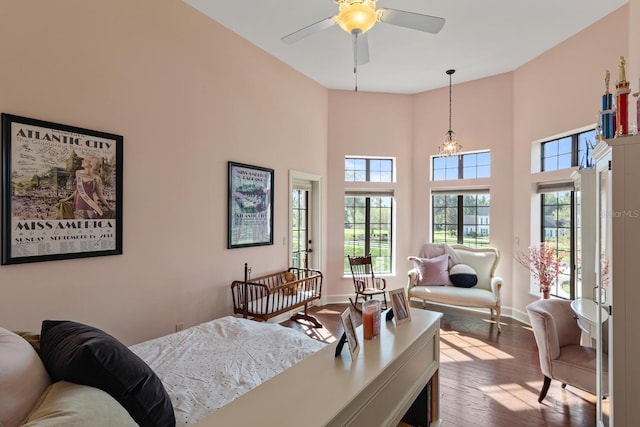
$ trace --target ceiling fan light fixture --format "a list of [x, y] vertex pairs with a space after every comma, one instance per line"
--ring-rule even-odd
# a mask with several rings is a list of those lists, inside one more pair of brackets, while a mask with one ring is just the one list
[[456, 72], [454, 69], [446, 70], [446, 74], [449, 75], [449, 130], [445, 134], [445, 138], [443, 143], [439, 147], [439, 154], [446, 157], [457, 155], [461, 152], [462, 148], [461, 144], [457, 142], [455, 133], [452, 129], [451, 122], [452, 113], [451, 112], [452, 98], [451, 94], [452, 84], [452, 74]]
[[375, 8], [376, 6], [376, 0], [338, 0], [339, 9], [339, 13], [335, 19], [341, 28], [350, 34], [356, 32], [364, 33], [373, 27], [378, 18]]

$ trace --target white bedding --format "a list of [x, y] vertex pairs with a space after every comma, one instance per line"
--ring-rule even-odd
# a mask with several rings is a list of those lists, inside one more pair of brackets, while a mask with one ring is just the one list
[[229, 316], [198, 325], [180, 332], [134, 345], [129, 348], [145, 361], [155, 372], [162, 381], [173, 403], [177, 426], [185, 426], [195, 423], [202, 418], [325, 346], [325, 344], [306, 336], [302, 332], [275, 324], [262, 323]]

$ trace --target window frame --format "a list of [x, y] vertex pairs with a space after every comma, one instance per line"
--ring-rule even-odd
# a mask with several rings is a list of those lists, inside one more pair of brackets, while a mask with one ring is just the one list
[[[548, 172], [566, 169], [573, 167], [590, 167], [592, 163], [588, 158], [589, 151], [595, 147], [595, 143], [597, 132], [595, 128], [589, 127], [585, 129], [544, 140], [540, 142], [540, 168], [540, 172]], [[545, 157], [546, 145], [558, 142], [569, 138], [571, 147], [570, 156], [570, 165], [565, 168], [561, 168], [549, 169], [545, 168], [545, 160], [553, 156]], [[584, 164], [579, 157], [583, 151], [581, 145], [581, 136], [585, 141], [585, 155]], [[585, 134], [593, 133], [594, 143], [589, 147]], [[559, 158], [561, 154], [556, 154], [555, 157]]]
[[[363, 197], [365, 210], [363, 247], [364, 251], [363, 255], [371, 253], [375, 273], [381, 275], [393, 275], [395, 270], [394, 250], [395, 222], [395, 198], [396, 158], [387, 156], [363, 156], [345, 155], [344, 176], [345, 187], [344, 191], [343, 246], [343, 253], [344, 265], [343, 274], [346, 276], [351, 274], [347, 256], [361, 252], [355, 250], [354, 244], [347, 245], [347, 210], [357, 206], [347, 204], [347, 197]], [[376, 225], [372, 223], [373, 209], [388, 209], [388, 223], [382, 224], [379, 228], [384, 229], [388, 228], [388, 234], [384, 240], [379, 233], [377, 240], [372, 232]], [[389, 206], [373, 206], [371, 199], [389, 197]], [[360, 169], [354, 168], [348, 168], [350, 161], [363, 162]], [[388, 249], [387, 254], [381, 260], [382, 246], [382, 241]], [[375, 253], [376, 241], [378, 241], [378, 254]], [[384, 265], [384, 269], [376, 268], [380, 265]], [[381, 162], [378, 166], [375, 162]], [[353, 242], [357, 240], [349, 240]]]
[[[541, 242], [552, 242], [556, 249], [556, 259], [560, 250], [557, 234], [552, 241], [545, 234], [545, 230], [550, 229], [565, 229], [569, 230], [569, 255], [570, 259], [568, 271], [563, 271], [563, 273], [557, 277], [550, 292], [552, 296], [563, 299], [568, 299], [559, 293], [561, 276], [569, 276], [569, 300], [575, 299], [576, 293], [576, 242], [575, 223], [576, 193], [574, 190], [564, 189], [547, 189], [545, 192], [543, 187], [540, 191], [540, 230], [539, 234]], [[545, 207], [554, 205], [549, 204], [545, 204], [545, 194], [556, 194], [556, 210], [559, 205], [557, 194], [561, 192], [569, 192], [569, 227], [549, 227], [545, 226], [546, 217], [545, 212]]]
[[[362, 254], [358, 253], [353, 244], [348, 247], [355, 250], [347, 250], [346, 238], [343, 244], [343, 259], [344, 266], [343, 271], [344, 275], [351, 274], [347, 255], [356, 256], [371, 254], [375, 273], [380, 275], [387, 274], [393, 274], [393, 260], [394, 252], [393, 248], [394, 230], [394, 224], [393, 220], [395, 212], [394, 211], [395, 200], [392, 192], [385, 191], [377, 192], [372, 192], [346, 191], [344, 196], [345, 214], [348, 207], [346, 200], [348, 198], [365, 198], [364, 212], [365, 216], [364, 223], [364, 249]], [[372, 252], [372, 240], [375, 240], [373, 234], [371, 218], [372, 214], [372, 210], [377, 208], [371, 204], [371, 198], [389, 198], [390, 202], [389, 211], [389, 220], [388, 224], [389, 230], [389, 234], [386, 240], [388, 248], [388, 255], [383, 256]], [[380, 258], [387, 260], [381, 263], [389, 266], [388, 270], [374, 267], [380, 264]], [[343, 235], [346, 235], [346, 227], [343, 227]], [[351, 241], [361, 241], [355, 239]], [[378, 247], [380, 252], [381, 246]]]
[[[445, 243], [460, 244], [475, 248], [486, 247], [490, 247], [491, 229], [491, 195], [489, 189], [478, 189], [470, 190], [461, 189], [457, 190], [439, 191], [435, 190], [431, 192], [431, 222], [430, 226], [431, 232], [431, 237], [430, 239], [432, 243]], [[446, 230], [448, 225], [456, 225], [456, 242], [445, 239], [444, 241], [435, 239], [436, 217], [436, 209], [440, 209], [444, 206], [437, 206], [435, 200], [436, 196], [455, 196], [457, 200], [455, 205], [457, 222], [456, 224], [443, 223], [437, 225], [444, 225]], [[477, 208], [486, 206], [477, 204], [477, 196], [486, 195], [489, 203], [486, 207], [489, 209], [488, 224], [477, 223], [473, 224], [465, 224], [464, 220], [465, 216], [465, 208], [471, 205], [465, 205], [464, 198], [469, 195], [476, 196], [476, 204], [472, 206], [476, 209], [476, 217], [478, 217]], [[470, 243], [468, 238], [465, 242], [465, 226], [474, 225], [477, 229], [479, 225], [487, 226], [489, 230], [487, 243], [478, 244], [478, 236], [474, 237], [475, 243]], [[446, 209], [453, 209], [448, 207], [447, 208], [446, 201], [444, 207], [446, 220]]]
[[[479, 150], [477, 151], [473, 151], [461, 153], [455, 156], [450, 156], [450, 157], [438, 155], [431, 156], [431, 168], [430, 181], [435, 182], [457, 180], [478, 180], [491, 178], [491, 150]], [[443, 167], [445, 168], [436, 167], [436, 160], [443, 160], [447, 163], [453, 163], [453, 159], [458, 164], [454, 167]], [[485, 154], [488, 155], [488, 164], [477, 164], [477, 156]], [[465, 173], [465, 170], [470, 168], [475, 168], [475, 176], [467, 178], [464, 177]], [[478, 168], [482, 167], [488, 167], [488, 176], [478, 176]], [[465, 159], [471, 159], [471, 156], [476, 156], [475, 165], [471, 166], [465, 166]], [[447, 178], [447, 170], [451, 170], [455, 171], [457, 169], [456, 178], [451, 177]], [[445, 178], [440, 179], [436, 178], [436, 173], [439, 171], [444, 171]]]
[[[344, 181], [350, 183], [371, 183], [375, 182], [386, 183], [390, 183], [395, 182], [395, 159], [388, 157], [377, 157], [349, 156], [345, 156]], [[373, 162], [390, 162], [390, 170], [386, 171], [381, 168], [374, 171], [380, 174], [385, 173], [389, 173], [389, 180], [370, 180], [374, 172], [372, 165]], [[351, 161], [365, 161], [365, 170], [357, 169], [347, 169], [347, 162]], [[355, 179], [359, 172], [364, 172], [364, 180], [359, 180]], [[353, 175], [354, 179], [347, 179], [349, 174]]]

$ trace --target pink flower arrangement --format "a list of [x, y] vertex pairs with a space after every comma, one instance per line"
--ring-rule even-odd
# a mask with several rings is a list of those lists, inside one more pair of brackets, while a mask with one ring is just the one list
[[562, 271], [562, 260], [565, 255], [561, 253], [556, 257], [556, 247], [552, 244], [543, 242], [538, 246], [529, 247], [528, 253], [518, 252], [515, 258], [522, 265], [528, 269], [540, 285], [540, 291], [544, 293], [549, 292], [553, 283]]

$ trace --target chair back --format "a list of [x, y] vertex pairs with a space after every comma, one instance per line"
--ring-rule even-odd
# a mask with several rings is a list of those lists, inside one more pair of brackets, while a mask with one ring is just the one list
[[350, 267], [355, 288], [357, 293], [369, 288], [370, 289], [377, 288], [375, 277], [372, 266], [372, 258], [370, 254], [365, 256], [348, 256]]
[[580, 345], [581, 332], [577, 323], [573, 317], [574, 313], [570, 306], [570, 301], [559, 299], [542, 299], [529, 304], [526, 308], [530, 319], [539, 353], [541, 371], [547, 376], [552, 377], [551, 362], [559, 357], [561, 347], [569, 345]]

